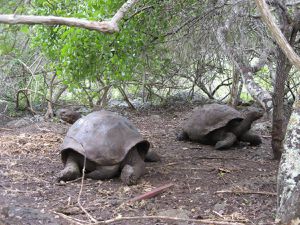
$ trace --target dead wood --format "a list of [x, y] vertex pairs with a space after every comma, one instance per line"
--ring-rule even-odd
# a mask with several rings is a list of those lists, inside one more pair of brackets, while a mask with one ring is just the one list
[[277, 196], [277, 193], [271, 192], [255, 191], [250, 191], [234, 190], [222, 190], [220, 191], [215, 192], [218, 193], [226, 193], [241, 194], [253, 194], [268, 195]]
[[128, 201], [129, 202], [140, 201], [138, 200], [148, 199], [154, 197], [159, 194], [163, 192], [165, 190], [173, 186], [174, 185], [173, 183], [169, 183], [169, 184], [164, 185], [156, 188], [150, 191], [138, 196], [133, 198]]

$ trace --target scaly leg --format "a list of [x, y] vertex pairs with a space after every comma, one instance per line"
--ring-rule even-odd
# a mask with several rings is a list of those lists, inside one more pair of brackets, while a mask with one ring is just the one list
[[67, 181], [74, 180], [81, 176], [81, 174], [79, 166], [75, 158], [70, 154], [67, 159], [65, 165], [64, 169], [59, 173], [57, 180], [58, 182], [61, 181]]
[[88, 178], [96, 180], [100, 180], [109, 179], [114, 177], [118, 175], [120, 171], [119, 170], [120, 165], [114, 165], [112, 166], [99, 166], [94, 170], [90, 172], [85, 174], [85, 177]]
[[249, 131], [247, 132], [238, 138], [241, 140], [239, 141], [248, 142], [250, 143], [250, 145], [256, 146], [262, 143], [262, 141], [260, 137], [260, 136], [257, 135], [252, 133], [253, 132]]
[[224, 139], [219, 141], [215, 144], [215, 149], [219, 150], [226, 149], [230, 148], [236, 141], [237, 139], [236, 135], [232, 134], [234, 133], [229, 132], [227, 134], [226, 132]]
[[133, 149], [129, 151], [126, 157], [123, 162], [121, 167], [123, 167], [121, 173], [121, 180], [128, 185], [132, 185], [136, 184], [139, 178], [144, 174], [145, 170], [145, 164], [144, 160], [141, 157], [136, 148], [133, 148]]

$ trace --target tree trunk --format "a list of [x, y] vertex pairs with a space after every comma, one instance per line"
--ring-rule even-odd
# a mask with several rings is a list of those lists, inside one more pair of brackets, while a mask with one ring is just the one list
[[[298, 90], [296, 101], [294, 102], [293, 109], [288, 125], [285, 139], [283, 147], [283, 151], [280, 163], [277, 182], [278, 204], [276, 219], [279, 222], [283, 224], [291, 224], [295, 220], [295, 224], [299, 224], [300, 210], [300, 143], [300, 99], [299, 101], [300, 94], [300, 90]], [[265, 1], [261, 0], [255, 0], [265, 22], [269, 28], [276, 42], [289, 60], [294, 65], [300, 70], [300, 57], [295, 52], [284, 36], [279, 28], [276, 24], [270, 11]], [[295, 7], [296, 11], [294, 21], [294, 25], [291, 36], [290, 43], [293, 43], [293, 39], [299, 31], [300, 17], [299, 9]]]
[[277, 185], [278, 191], [278, 203], [277, 214], [276, 216], [278, 221], [284, 224], [291, 224], [292, 220], [300, 217], [300, 152], [300, 103], [299, 99], [300, 93], [299, 89], [297, 99], [294, 104], [294, 109], [289, 121], [286, 136], [284, 143], [284, 148], [282, 156], [280, 163], [278, 175], [278, 187]]
[[236, 108], [237, 105], [239, 100], [239, 76], [240, 78], [239, 73], [239, 72], [234, 66], [233, 69], [232, 75], [233, 75], [232, 81], [232, 85], [230, 94], [229, 105], [230, 105], [235, 108]]
[[120, 86], [118, 86], [118, 89], [122, 95], [124, 100], [127, 104], [132, 110], [136, 110], [134, 106], [130, 101], [126, 93], [125, 94], [125, 90]]
[[108, 86], [104, 86], [100, 92], [103, 91], [103, 93], [99, 99], [98, 100], [96, 104], [100, 106], [101, 109], [105, 108], [106, 106], [107, 108], [109, 97], [108, 99], [108, 94], [111, 87], [111, 85], [106, 85]]
[[277, 70], [276, 71], [275, 83], [273, 97], [273, 110], [272, 133], [272, 147], [274, 159], [279, 160], [281, 156], [283, 148], [283, 142], [285, 133], [284, 124], [284, 110], [283, 106], [284, 100], [284, 91], [285, 85], [291, 66], [288, 60], [283, 52], [282, 52], [278, 46]]
[[146, 79], [147, 73], [145, 73], [147, 72], [143, 73], [142, 84], [142, 102], [145, 103], [146, 95]]

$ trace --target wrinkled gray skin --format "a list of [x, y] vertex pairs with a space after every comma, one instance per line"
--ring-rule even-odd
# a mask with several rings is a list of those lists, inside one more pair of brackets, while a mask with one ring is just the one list
[[225, 105], [217, 104], [211, 104], [199, 107], [195, 109], [189, 118], [185, 123], [181, 132], [177, 136], [177, 140], [181, 141], [188, 140], [202, 143], [203, 144], [214, 145], [216, 149], [221, 150], [230, 148], [235, 142], [239, 141], [248, 142], [252, 145], [258, 145], [262, 142], [260, 137], [250, 131], [251, 125], [255, 120], [259, 119], [263, 115], [261, 112], [255, 111], [250, 112], [244, 117], [236, 110], [231, 107]]
[[136, 184], [138, 180], [145, 172], [145, 161], [160, 161], [159, 156], [154, 152], [148, 151], [150, 143], [142, 138], [135, 127], [125, 118], [114, 113], [106, 111], [94, 112], [79, 120], [71, 126], [62, 145], [62, 159], [64, 163], [64, 169], [59, 173], [57, 181], [66, 181], [73, 180], [82, 176], [82, 171], [85, 159], [84, 154], [86, 154], [85, 173], [85, 177], [97, 180], [109, 179], [114, 177], [120, 175], [121, 179], [125, 184], [130, 185]]

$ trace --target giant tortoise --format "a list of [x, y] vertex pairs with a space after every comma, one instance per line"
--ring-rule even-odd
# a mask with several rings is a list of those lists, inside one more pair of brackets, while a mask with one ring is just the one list
[[122, 181], [128, 185], [136, 184], [138, 180], [143, 174], [145, 170], [145, 160], [152, 161], [157, 161], [159, 156], [155, 152], [148, 151], [150, 144], [147, 140], [143, 139], [141, 135], [131, 122], [125, 118], [113, 112], [103, 110], [90, 113], [86, 116], [79, 119], [70, 127], [62, 144], [61, 149], [61, 156], [64, 168], [57, 177], [58, 181], [66, 181], [73, 180], [82, 176], [82, 169], [85, 168], [85, 177], [98, 180], [107, 179], [114, 177], [120, 174]]
[[219, 104], [214, 103], [201, 106], [195, 108], [189, 117], [184, 123], [181, 132], [177, 135], [177, 140], [188, 140], [196, 142], [199, 142], [203, 144], [214, 145], [216, 150], [227, 149], [231, 147], [235, 142], [240, 141], [248, 142], [252, 145], [258, 145], [262, 142], [260, 137], [250, 131], [251, 126], [252, 122], [258, 119], [262, 116], [262, 113], [258, 111], [250, 111], [244, 116], [238, 111], [230, 106]]

